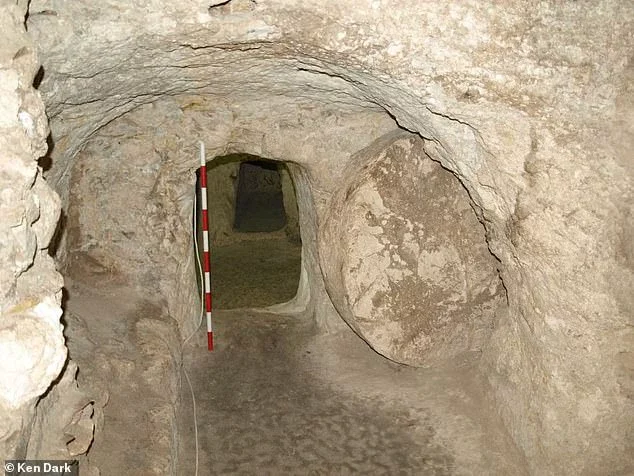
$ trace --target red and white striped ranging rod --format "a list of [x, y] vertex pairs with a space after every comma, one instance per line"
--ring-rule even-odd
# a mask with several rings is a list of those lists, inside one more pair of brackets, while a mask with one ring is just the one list
[[200, 167], [199, 171], [200, 179], [201, 206], [202, 218], [203, 252], [204, 285], [205, 295], [204, 294], [207, 325], [208, 347], [208, 351], [213, 351], [213, 334], [211, 317], [212, 307], [212, 299], [210, 277], [210, 261], [209, 238], [209, 229], [207, 199], [207, 175], [206, 164], [205, 147], [204, 143], [200, 140]]

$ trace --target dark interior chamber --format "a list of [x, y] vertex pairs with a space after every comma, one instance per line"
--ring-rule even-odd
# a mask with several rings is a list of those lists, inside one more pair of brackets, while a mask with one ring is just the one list
[[283, 199], [282, 184], [278, 164], [265, 161], [248, 161], [240, 163], [236, 192], [236, 201], [234, 223], [234, 230], [240, 232], [268, 232], [277, 231], [283, 228], [287, 222]]

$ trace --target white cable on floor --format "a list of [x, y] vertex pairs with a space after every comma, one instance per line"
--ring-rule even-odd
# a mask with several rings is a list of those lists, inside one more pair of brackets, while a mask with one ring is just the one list
[[196, 409], [196, 402], [194, 393], [192, 385], [189, 377], [187, 372], [183, 366], [183, 371], [185, 375], [191, 393], [193, 406], [194, 429], [195, 431], [195, 476], [198, 476], [199, 459], [198, 436], [197, 420]]
[[[195, 253], [198, 273], [199, 272], [201, 288], [201, 305], [199, 322], [194, 331], [187, 337], [183, 343], [183, 348], [191, 338], [199, 329], [203, 321], [204, 309], [203, 299], [204, 293], [204, 278], [202, 270], [202, 266], [200, 261], [198, 244], [197, 239], [197, 192], [195, 188], [193, 204], [193, 236]], [[195, 394], [188, 374], [183, 364], [182, 369], [186, 378], [192, 398], [195, 438], [195, 476], [198, 476], [199, 460], [199, 450], [198, 433], [197, 418]]]

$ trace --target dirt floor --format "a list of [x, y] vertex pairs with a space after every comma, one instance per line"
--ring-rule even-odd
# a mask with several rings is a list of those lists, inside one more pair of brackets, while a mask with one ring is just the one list
[[265, 234], [266, 239], [239, 241], [235, 244], [213, 247], [211, 255], [212, 259], [214, 309], [225, 309], [251, 307], [259, 308], [285, 302], [293, 298], [297, 291], [301, 268], [301, 244], [278, 238], [272, 238]]
[[[526, 475], [520, 456], [479, 392], [472, 366], [465, 363], [446, 369], [418, 370], [398, 366], [378, 356], [352, 335], [316, 336], [308, 324], [295, 318], [253, 311], [223, 311], [216, 314], [217, 349], [212, 353], [207, 352], [202, 337], [186, 349], [185, 359], [196, 397], [200, 453], [198, 474], [275, 475], [346, 475], [350, 474], [419, 475]], [[180, 417], [181, 438], [180, 475], [193, 475], [195, 460], [191, 396], [184, 385], [182, 399], [185, 405]]]
[[[299, 249], [284, 248], [284, 243], [260, 243], [245, 241], [223, 251], [216, 250], [215, 286], [228, 309], [214, 312], [216, 350], [207, 352], [204, 328], [185, 346], [183, 361], [194, 388], [198, 423], [199, 475], [526, 475], [524, 462], [484, 396], [484, 387], [476, 369], [476, 355], [469, 355], [440, 369], [413, 369], [390, 362], [373, 352], [351, 331], [330, 335], [318, 334], [309, 318], [242, 307], [273, 304], [280, 296], [291, 297], [298, 283], [295, 273]], [[89, 272], [78, 280], [68, 279], [67, 334], [71, 357], [80, 365], [79, 384], [93, 389], [106, 406], [97, 412], [98, 430], [89, 456], [104, 476], [172, 474], [194, 476], [196, 458], [192, 398], [180, 365], [174, 324], [156, 304], [151, 305], [123, 284]], [[288, 252], [274, 259], [270, 252], [277, 247]], [[240, 277], [253, 279], [257, 286], [240, 281]], [[293, 266], [285, 273], [281, 261]], [[177, 412], [173, 403], [182, 402]]]
[[[184, 363], [192, 382], [196, 399], [199, 453], [199, 475], [217, 475], [411, 475], [523, 475], [525, 471], [521, 456], [509, 442], [509, 438], [486, 400], [475, 369], [477, 355], [468, 355], [444, 368], [428, 370], [408, 368], [391, 362], [374, 353], [351, 331], [335, 335], [319, 335], [308, 320], [299, 316], [273, 314], [260, 309], [217, 310], [214, 315], [216, 347], [213, 353], [207, 352], [204, 332], [200, 332], [185, 348]], [[274, 304], [282, 296], [290, 298], [297, 286], [296, 263], [300, 247], [289, 248], [287, 243], [267, 239], [263, 242], [243, 242], [215, 252], [215, 294], [225, 308]], [[179, 475], [194, 475], [196, 461], [191, 395], [184, 381], [181, 394]]]

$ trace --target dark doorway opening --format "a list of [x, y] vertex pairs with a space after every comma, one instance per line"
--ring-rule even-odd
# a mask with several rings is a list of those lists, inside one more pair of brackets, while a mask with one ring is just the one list
[[[261, 308], [291, 300], [297, 292], [301, 271], [301, 243], [299, 227], [299, 212], [292, 174], [286, 163], [245, 154], [232, 154], [215, 158], [207, 164], [207, 200], [209, 212], [209, 227], [212, 289], [214, 309]], [[203, 234], [198, 228], [199, 244]]]
[[283, 196], [282, 181], [278, 163], [266, 161], [245, 161], [240, 164], [237, 181], [234, 223], [234, 230], [238, 232], [268, 232], [277, 231], [283, 228], [287, 222]]

